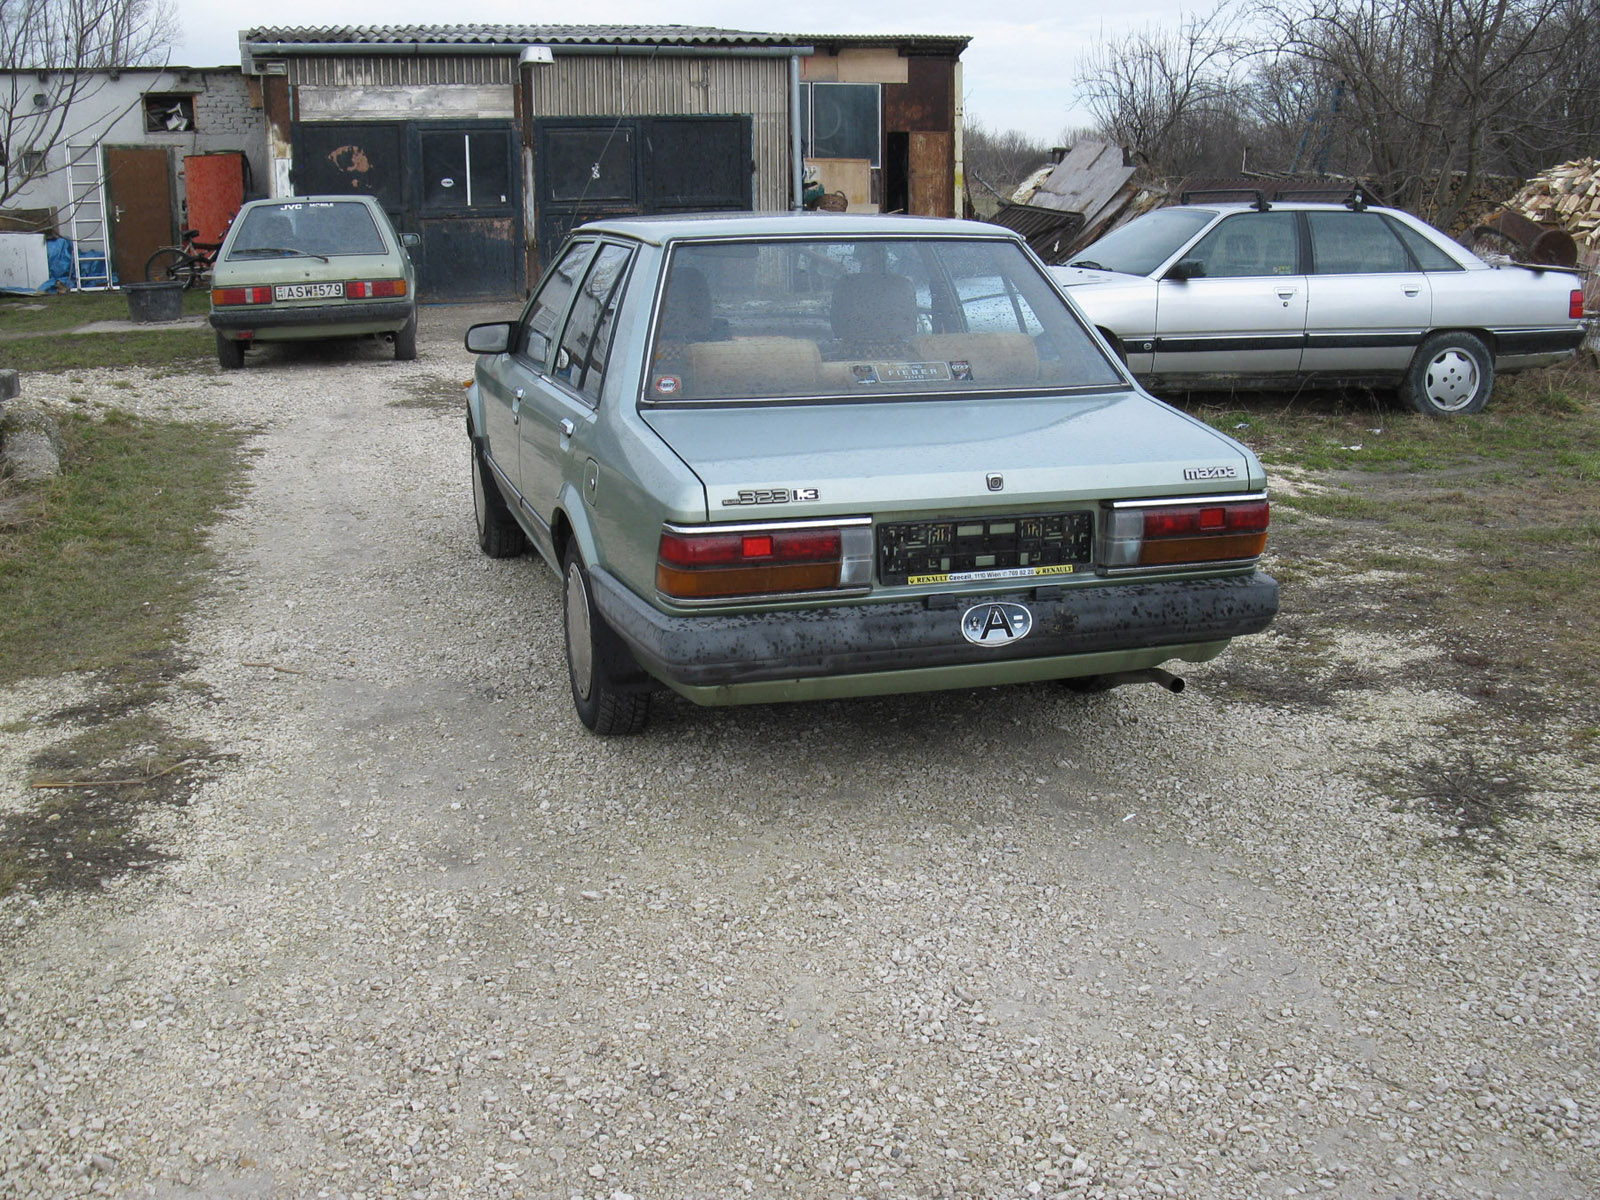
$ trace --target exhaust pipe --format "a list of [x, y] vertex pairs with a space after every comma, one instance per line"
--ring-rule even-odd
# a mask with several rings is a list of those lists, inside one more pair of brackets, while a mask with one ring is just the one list
[[1140, 683], [1156, 683], [1174, 694], [1182, 694], [1186, 685], [1184, 679], [1160, 668], [1149, 668], [1110, 674], [1103, 677], [1113, 686]]

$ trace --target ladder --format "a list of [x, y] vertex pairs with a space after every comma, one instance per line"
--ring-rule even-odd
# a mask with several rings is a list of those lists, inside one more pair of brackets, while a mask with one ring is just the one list
[[67, 160], [69, 199], [69, 223], [73, 260], [75, 289], [83, 291], [109, 290], [112, 286], [105, 195], [105, 185], [100, 146], [96, 143], [69, 143], [67, 147]]

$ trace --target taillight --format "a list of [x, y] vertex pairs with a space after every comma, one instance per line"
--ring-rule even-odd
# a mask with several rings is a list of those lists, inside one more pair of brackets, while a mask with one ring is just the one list
[[1103, 516], [1100, 552], [1101, 563], [1109, 569], [1172, 566], [1252, 560], [1263, 553], [1270, 519], [1269, 505], [1265, 496], [1232, 497], [1151, 503], [1140, 502], [1116, 504]]
[[370, 281], [352, 281], [344, 283], [344, 295], [348, 299], [387, 298], [402, 297], [407, 294], [406, 280], [402, 279], [385, 279]]
[[871, 521], [861, 518], [840, 522], [812, 523], [779, 523], [698, 528], [665, 525], [660, 539], [656, 575], [657, 589], [667, 598], [688, 601], [756, 597], [866, 587], [870, 582], [872, 543]]
[[218, 307], [270, 303], [273, 298], [272, 287], [214, 288], [211, 293], [212, 303]]
[[1584, 315], [1584, 294], [1582, 289], [1573, 289], [1570, 294], [1569, 303], [1569, 319], [1581, 320]]

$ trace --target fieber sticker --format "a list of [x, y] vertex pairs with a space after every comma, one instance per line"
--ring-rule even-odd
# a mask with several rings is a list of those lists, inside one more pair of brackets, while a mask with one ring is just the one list
[[678, 376], [664, 375], [657, 378], [654, 387], [657, 392], [663, 394], [672, 394], [677, 392], [682, 384]]

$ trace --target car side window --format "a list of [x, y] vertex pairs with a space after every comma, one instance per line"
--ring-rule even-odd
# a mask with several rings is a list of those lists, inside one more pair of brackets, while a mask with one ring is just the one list
[[1298, 275], [1298, 236], [1294, 213], [1283, 212], [1252, 213], [1233, 215], [1222, 221], [1192, 249], [1183, 255], [1183, 262], [1199, 264], [1191, 277], [1225, 278]]
[[1460, 263], [1418, 231], [1391, 217], [1385, 217], [1385, 221], [1401, 240], [1424, 272], [1460, 271], [1465, 269]]
[[1366, 274], [1412, 272], [1416, 269], [1404, 246], [1381, 214], [1372, 212], [1330, 212], [1308, 212], [1315, 273], [1319, 275], [1340, 274]]
[[592, 399], [598, 400], [619, 282], [630, 257], [630, 251], [623, 246], [608, 244], [602, 246], [574, 300], [552, 374]]
[[547, 369], [560, 322], [565, 312], [583, 265], [593, 248], [593, 242], [584, 241], [573, 244], [562, 257], [525, 312], [518, 337], [519, 351], [541, 369]]

